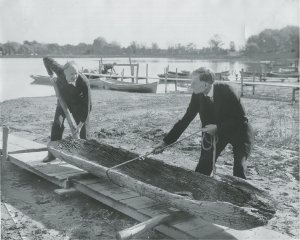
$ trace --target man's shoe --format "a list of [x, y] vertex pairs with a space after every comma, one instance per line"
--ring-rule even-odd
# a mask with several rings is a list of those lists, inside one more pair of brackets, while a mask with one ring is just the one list
[[54, 156], [49, 156], [49, 155], [43, 159], [43, 160], [41, 161], [45, 163], [50, 162], [56, 159]]

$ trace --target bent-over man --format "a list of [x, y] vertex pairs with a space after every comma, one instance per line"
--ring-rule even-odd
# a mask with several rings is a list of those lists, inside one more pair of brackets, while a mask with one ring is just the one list
[[114, 72], [115, 73], [116, 73], [114, 69], [114, 66], [118, 63], [114, 62], [113, 64], [110, 63], [104, 64], [104, 70], [102, 70], [102, 74], [107, 74], [108, 72], [108, 70], [110, 70]]
[[[254, 135], [252, 127], [247, 119], [245, 111], [239, 97], [232, 88], [232, 87], [224, 83], [215, 83], [215, 75], [210, 69], [202, 67], [192, 72], [192, 85], [193, 91], [190, 103], [185, 114], [182, 119], [178, 121], [160, 143], [154, 146], [154, 154], [162, 152], [162, 148], [175, 142], [189, 125], [194, 118], [199, 113], [204, 133], [207, 133], [209, 138], [217, 132], [219, 139], [216, 145], [216, 160], [229, 142], [233, 148], [234, 160], [233, 175], [241, 178], [246, 179], [246, 160], [250, 155], [254, 142]], [[209, 150], [204, 150], [202, 145], [200, 159], [195, 171], [209, 176], [213, 170], [213, 147]], [[210, 144], [203, 139], [204, 148], [208, 148]]]
[[[56, 83], [61, 95], [65, 101], [77, 125], [75, 133], [79, 133], [81, 139], [90, 139], [90, 130], [89, 115], [92, 108], [91, 98], [91, 94], [90, 85], [88, 79], [82, 74], [78, 72], [78, 68], [77, 64], [73, 61], [68, 62], [63, 66], [57, 63], [56, 61], [49, 57], [45, 57], [43, 60], [46, 69], [51, 79], [53, 79], [53, 73], [55, 73], [57, 77]], [[66, 117], [62, 108], [58, 100], [54, 118], [54, 121], [51, 133], [51, 141], [61, 140], [63, 135], [64, 129], [64, 121]], [[50, 162], [56, 158], [48, 151], [48, 156], [42, 160], [45, 162]]]

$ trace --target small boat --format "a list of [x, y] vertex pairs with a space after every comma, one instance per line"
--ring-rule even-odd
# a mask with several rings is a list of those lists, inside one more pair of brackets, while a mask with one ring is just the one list
[[[48, 85], [53, 86], [53, 85], [50, 80], [50, 78], [49, 76], [35, 75], [30, 75], [31, 78], [35, 80], [31, 83], [33, 84], [44, 85]], [[89, 80], [91, 88], [92, 87], [98, 87], [102, 88], [103, 86], [101, 80], [100, 82], [100, 78], [90, 78]]]
[[[93, 72], [87, 73], [82, 73], [89, 79], [97, 79], [103, 76], [101, 75], [104, 75], [104, 74], [102, 74], [96, 73], [92, 71]], [[115, 79], [121, 78], [122, 77], [117, 74], [110, 74], [112, 75], [108, 74], [105, 74], [105, 75], [110, 75], [110, 78]]]
[[31, 78], [35, 80], [31, 83], [33, 84], [48, 85], [53, 85], [50, 80], [50, 77], [49, 76], [35, 75], [30, 75]]
[[273, 77], [277, 78], [275, 77], [282, 78], [299, 78], [299, 72], [269, 72], [271, 73], [267, 73], [267, 77]]
[[[151, 157], [145, 157], [141, 160], [138, 160], [138, 154], [127, 150], [119, 146], [116, 147], [100, 141], [67, 138], [59, 141], [50, 141], [47, 146], [49, 151], [56, 157], [82, 169], [100, 178], [104, 178], [109, 179], [112, 183], [129, 189], [137, 193], [137, 196], [142, 195], [158, 202], [194, 215], [212, 223], [221, 225], [239, 230], [245, 230], [265, 225], [273, 217], [276, 212], [276, 203], [270, 194], [264, 190], [243, 179], [227, 175], [218, 174], [214, 177], [207, 176], [182, 167], [169, 164], [161, 160]], [[131, 160], [136, 158], [136, 162]], [[111, 168], [118, 166], [118, 168]]]
[[103, 88], [107, 90], [113, 90], [130, 92], [149, 93], [156, 93], [158, 84], [158, 82], [148, 83], [135, 83], [120, 81], [112, 79], [100, 79], [103, 85]]
[[[241, 76], [246, 77], [253, 77], [253, 72], [244, 71], [240, 71]], [[256, 72], [255, 75], [256, 76], [261, 76], [261, 73]]]

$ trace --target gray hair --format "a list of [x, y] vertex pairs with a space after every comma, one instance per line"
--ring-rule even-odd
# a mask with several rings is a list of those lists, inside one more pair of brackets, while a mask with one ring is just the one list
[[69, 61], [71, 62], [67, 62], [64, 66], [63, 69], [65, 70], [69, 68], [71, 66], [78, 68], [78, 66], [76, 62], [74, 61]]
[[215, 80], [215, 76], [214, 72], [210, 69], [206, 67], [201, 67], [197, 69], [192, 72], [192, 76], [198, 75], [199, 73], [199, 80], [202, 81], [209, 83], [209, 84], [213, 84]]

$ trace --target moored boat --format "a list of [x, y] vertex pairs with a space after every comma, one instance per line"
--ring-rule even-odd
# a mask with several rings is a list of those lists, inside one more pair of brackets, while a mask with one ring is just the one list
[[[276, 211], [276, 204], [269, 193], [245, 180], [231, 176], [219, 174], [214, 177], [207, 176], [181, 167], [168, 164], [161, 160], [150, 157], [135, 161], [129, 161], [139, 156], [136, 153], [95, 140], [76, 140], [70, 138], [59, 141], [48, 142], [48, 150], [56, 157], [80, 168], [96, 176], [109, 179], [112, 183], [129, 189], [154, 200], [189, 213], [198, 216], [207, 221], [217, 224], [240, 230], [248, 229], [264, 225], [273, 217]], [[123, 164], [117, 168], [111, 168], [120, 164]]]
[[149, 93], [156, 93], [158, 84], [158, 82], [148, 83], [134, 83], [121, 81], [110, 79], [100, 79], [100, 80], [103, 84], [103, 88], [107, 90], [113, 90], [130, 92]]
[[31, 78], [35, 80], [31, 83], [34, 84], [49, 85], [53, 85], [50, 80], [50, 77], [49, 76], [35, 75], [30, 75]]
[[[253, 77], [253, 72], [244, 71], [240, 71], [241, 76], [246, 77]], [[261, 76], [261, 73], [256, 72], [255, 75], [256, 76]]]
[[299, 72], [269, 72], [271, 73], [267, 73], [267, 77], [273, 77], [277, 78], [275, 77], [282, 78], [299, 78]]
[[[49, 76], [35, 75], [30, 75], [31, 78], [35, 80], [31, 83], [33, 84], [44, 85], [49, 85], [53, 86], [52, 81], [51, 83], [50, 78]], [[98, 87], [102, 88], [102, 81], [101, 83], [100, 78], [90, 78], [89, 80], [91, 88], [92, 87]]]

